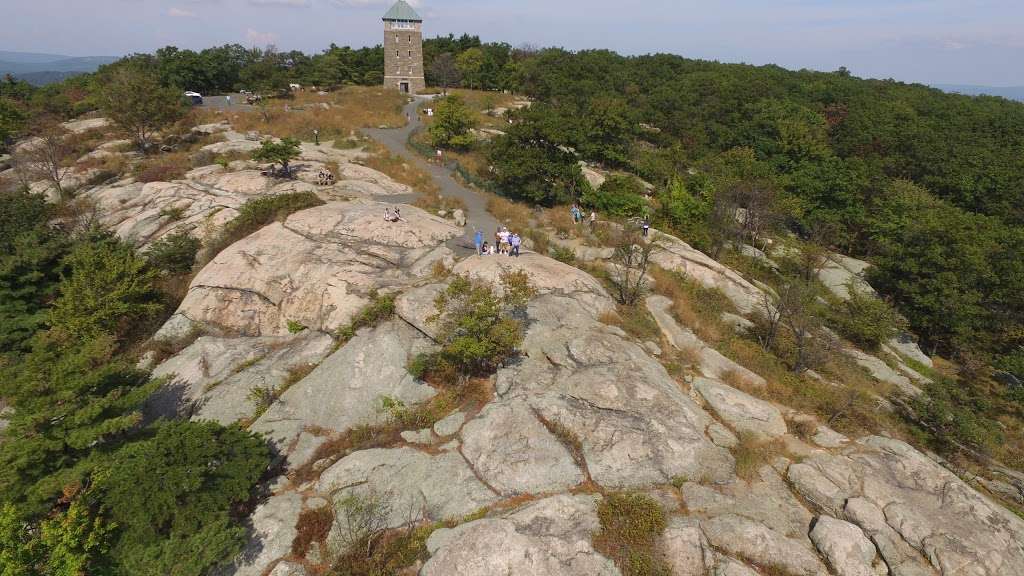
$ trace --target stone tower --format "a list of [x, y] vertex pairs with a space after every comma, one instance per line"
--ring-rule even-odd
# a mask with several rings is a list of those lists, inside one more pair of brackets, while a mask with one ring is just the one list
[[385, 33], [384, 48], [385, 63], [384, 86], [395, 88], [405, 93], [414, 94], [425, 89], [422, 46], [422, 19], [405, 0], [398, 0], [383, 17]]

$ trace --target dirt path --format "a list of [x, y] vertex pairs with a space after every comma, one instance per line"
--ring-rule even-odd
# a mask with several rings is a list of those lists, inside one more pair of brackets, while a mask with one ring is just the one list
[[410, 121], [406, 127], [395, 129], [363, 129], [364, 133], [386, 146], [391, 153], [401, 157], [428, 173], [440, 187], [442, 196], [458, 198], [466, 207], [467, 222], [463, 236], [449, 243], [450, 247], [462, 253], [471, 253], [474, 247], [473, 238], [476, 229], [483, 230], [485, 239], [492, 238], [499, 223], [486, 209], [487, 201], [484, 196], [464, 186], [454, 179], [448, 168], [429, 163], [418, 154], [406, 147], [410, 134], [421, 126], [416, 110], [423, 98], [418, 98], [403, 109], [410, 116]]

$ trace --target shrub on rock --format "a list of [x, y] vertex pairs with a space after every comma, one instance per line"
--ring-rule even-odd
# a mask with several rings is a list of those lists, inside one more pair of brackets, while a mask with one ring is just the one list
[[429, 320], [439, 325], [438, 340], [443, 348], [434, 356], [429, 370], [420, 365], [415, 368], [421, 372], [450, 368], [462, 376], [477, 376], [489, 374], [514, 355], [524, 336], [523, 318], [526, 306], [534, 291], [527, 275], [521, 272], [505, 273], [501, 277], [503, 294], [500, 298], [490, 285], [458, 274], [435, 301], [438, 313]]
[[113, 461], [97, 482], [103, 503], [120, 529], [111, 554], [125, 573], [200, 575], [240, 550], [245, 540], [245, 530], [233, 514], [239, 505], [249, 500], [252, 488], [269, 464], [269, 450], [264, 441], [236, 426], [225, 427], [213, 422], [177, 422], [161, 426], [152, 438], [127, 445], [113, 456]]

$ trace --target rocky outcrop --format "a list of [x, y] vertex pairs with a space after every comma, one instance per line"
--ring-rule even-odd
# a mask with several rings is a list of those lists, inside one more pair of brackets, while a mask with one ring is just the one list
[[885, 346], [891, 353], [911, 359], [929, 368], [934, 368], [933, 359], [923, 352], [913, 336], [906, 333], [901, 333], [887, 342]]
[[917, 396], [922, 393], [921, 389], [912, 383], [911, 379], [891, 367], [879, 358], [853, 348], [848, 348], [844, 351], [859, 365], [870, 373], [873, 377], [882, 382], [892, 385], [901, 393], [908, 396]]
[[155, 416], [170, 417], [191, 417], [198, 420], [212, 420], [227, 424], [252, 416], [255, 408], [248, 397], [253, 389], [260, 388], [272, 391], [280, 389], [290, 377], [293, 370], [317, 364], [329, 353], [333, 345], [333, 339], [328, 335], [310, 332], [296, 336], [240, 338], [201, 337], [192, 344], [154, 369], [154, 377], [167, 376], [170, 380], [149, 400], [148, 411]]
[[390, 504], [385, 520], [387, 527], [395, 528], [419, 521], [439, 521], [464, 517], [498, 500], [498, 496], [476, 477], [464, 458], [457, 452], [448, 451], [433, 455], [408, 447], [373, 449], [356, 452], [338, 461], [322, 473], [316, 487], [318, 493], [330, 496], [335, 503], [335, 510], [340, 517], [334, 526], [335, 540], [345, 541], [343, 533], [346, 525], [344, 499], [349, 498], [383, 498]]
[[576, 268], [536, 253], [523, 253], [520, 257], [490, 256], [471, 256], [460, 261], [452, 271], [457, 274], [461, 274], [490, 283], [500, 292], [501, 288], [501, 276], [505, 273], [523, 271], [529, 275], [531, 284], [536, 288], [539, 295], [554, 294], [565, 297], [571, 298], [596, 316], [604, 312], [614, 310], [614, 304], [604, 287], [590, 275]]
[[803, 496], [833, 517], [844, 518], [864, 531], [875, 543], [883, 559], [894, 574], [928, 574], [928, 566], [944, 576], [960, 575], [985, 576], [1024, 573], [1024, 521], [982, 496], [949, 471], [903, 442], [872, 435], [857, 441], [837, 455], [818, 455], [789, 468], [788, 479]]
[[747, 394], [713, 379], [698, 378], [693, 381], [693, 387], [721, 420], [738, 432], [751, 434], [762, 439], [772, 439], [786, 434], [787, 427], [780, 411], [769, 403]]
[[826, 576], [828, 571], [815, 552], [800, 539], [790, 538], [770, 529], [763, 524], [734, 514], [727, 514], [700, 523], [711, 545], [731, 555], [747, 559], [760, 565], [777, 567], [786, 573], [801, 576]]
[[875, 546], [858, 527], [847, 522], [824, 515], [819, 518], [810, 534], [810, 538], [839, 576], [876, 576], [880, 573], [885, 574], [888, 570], [877, 558]]
[[597, 497], [584, 495], [558, 495], [535, 502], [499, 517], [481, 519], [449, 529], [438, 530], [427, 540], [427, 547], [432, 556], [420, 572], [420, 576], [490, 576], [498, 574], [514, 574], [518, 576], [618, 576], [620, 572], [612, 562], [595, 551], [590, 542], [591, 536], [599, 527], [596, 511]]
[[849, 288], [851, 286], [860, 293], [868, 295], [876, 295], [875, 290], [865, 281], [865, 273], [870, 266], [867, 262], [836, 253], [831, 253], [818, 272], [818, 278], [834, 295], [842, 300], [850, 299]]
[[262, 576], [274, 561], [290, 553], [292, 544], [297, 534], [296, 525], [302, 506], [302, 496], [293, 492], [273, 496], [256, 508], [251, 518], [251, 537], [245, 548], [230, 566], [218, 573], [223, 575], [240, 576]]
[[748, 315], [762, 307], [763, 297], [762, 290], [746, 280], [742, 276], [676, 237], [659, 232], [654, 235], [661, 247], [652, 253], [651, 262], [665, 269], [674, 271], [694, 280], [706, 288], [720, 290], [742, 314]]
[[382, 423], [388, 416], [381, 405], [384, 397], [409, 405], [427, 400], [436, 393], [432, 388], [414, 379], [407, 371], [408, 362], [417, 353], [429, 349], [430, 344], [423, 336], [400, 321], [392, 321], [375, 328], [363, 331], [324, 361], [306, 377], [291, 386], [252, 426], [252, 430], [263, 433], [285, 453], [305, 428], [316, 428], [328, 432], [344, 432], [355, 426]]
[[127, 179], [90, 189], [79, 197], [95, 206], [101, 223], [122, 238], [139, 246], [145, 246], [171, 232], [185, 231], [202, 240], [217, 232], [219, 228], [238, 215], [238, 208], [248, 200], [272, 193], [273, 182], [253, 171], [226, 173], [219, 164], [190, 171], [185, 181], [140, 183]]
[[706, 344], [689, 329], [680, 326], [670, 312], [672, 301], [664, 296], [652, 295], [646, 298], [645, 304], [664, 336], [676, 349], [694, 354], [698, 359], [700, 371], [706, 376], [720, 379], [728, 377], [744, 379], [751, 386], [762, 388], [767, 386], [766, 379], [726, 357]]
[[[552, 294], [537, 298], [529, 307], [531, 326], [523, 346], [529, 356], [498, 372], [496, 386], [500, 396], [526, 403], [551, 426], [557, 426], [565, 437], [576, 440], [592, 480], [607, 487], [629, 488], [668, 482], [677, 477], [723, 480], [731, 476], [733, 462], [729, 453], [711, 442], [704, 432], [712, 420], [680, 388], [659, 363], [652, 359], [642, 347], [625, 339], [619, 331], [595, 321], [591, 310], [574, 300]], [[503, 449], [497, 444], [492, 450]]]
[[402, 222], [384, 222], [383, 215], [385, 205], [370, 201], [332, 202], [293, 214], [284, 222], [274, 223], [226, 248], [197, 274], [176, 313], [196, 323], [225, 332], [251, 336], [287, 334], [290, 322], [325, 331], [332, 331], [348, 323], [377, 290], [393, 290], [409, 284], [419, 275], [429, 274], [429, 263], [451, 259], [451, 252], [441, 244], [462, 232], [443, 220], [413, 207], [407, 207]]
[[99, 117], [97, 118], [81, 119], [66, 122], [62, 124], [63, 128], [74, 134], [81, 134], [93, 130], [101, 130], [112, 126], [110, 119]]
[[478, 475], [503, 496], [554, 492], [570, 489], [586, 479], [575, 463], [569, 449], [540, 422], [528, 404], [516, 399], [489, 404], [479, 416], [466, 424], [461, 434], [462, 442], [461, 451]]
[[[670, 346], [695, 352], [702, 377], [676, 381], [658, 361], [659, 343], [639, 342], [600, 319], [617, 307], [601, 283], [583, 271], [531, 252], [518, 258], [473, 256], [457, 262], [445, 243], [463, 232], [443, 219], [403, 205], [403, 222], [383, 222], [384, 204], [363, 198], [300, 211], [230, 245], [196, 276], [183, 303], [160, 333], [181, 341], [199, 326], [209, 331], [154, 370], [168, 382], [146, 412], [231, 422], [256, 416], [249, 392], [257, 388], [271, 390], [269, 407], [249, 427], [272, 441], [285, 475], [270, 481], [251, 521], [251, 542], [225, 573], [255, 576], [313, 573], [326, 558], [320, 543], [306, 559], [291, 556], [298, 515], [308, 507], [330, 506], [336, 517], [328, 545], [342, 543], [352, 503], [369, 497], [385, 500], [385, 525], [394, 528], [446, 522], [426, 543], [431, 558], [418, 568], [420, 576], [514, 574], [618, 575], [620, 570], [593, 548], [600, 498], [590, 491], [638, 490], [657, 499], [669, 520], [658, 547], [676, 575], [752, 576], [774, 569], [792, 575], [987, 576], [1024, 573], [1024, 522], [984, 497], [925, 455], [896, 440], [876, 436], [853, 440], [825, 426], [815, 426], [806, 445], [787, 430], [801, 415], [746, 393], [766, 384], [761, 377], [719, 354], [672, 318], [668, 301], [653, 295], [646, 303]], [[393, 422], [383, 400], [407, 406], [431, 400], [439, 391], [409, 375], [407, 366], [416, 353], [434, 351], [434, 299], [447, 285], [433, 276], [436, 263], [499, 288], [503, 272], [525, 270], [538, 292], [526, 311], [526, 332], [519, 356], [506, 362], [483, 388], [495, 395], [472, 399], [411, 430], [387, 429], [368, 450], [335, 449], [342, 435], [359, 427]], [[313, 191], [326, 198], [404, 195], [409, 189], [357, 163], [360, 152], [303, 144], [293, 180], [281, 182], [260, 175], [249, 161], [197, 168], [176, 182], [141, 184], [128, 179], [84, 192], [109, 226], [141, 247], [180, 228], [202, 239], [232, 218], [247, 199], [288, 192]], [[763, 305], [761, 289], [677, 239], [659, 234], [664, 246], [654, 261], [726, 295], [743, 315]], [[396, 317], [360, 331], [337, 349], [330, 332], [349, 323], [375, 292], [396, 295]], [[789, 458], [775, 457], [751, 478], [738, 478], [731, 452], [746, 434], [775, 441]], [[237, 134], [221, 123], [201, 130], [224, 135], [209, 150], [250, 150], [260, 137]], [[906, 392], [914, 376], [873, 356], [869, 369]], [[336, 162], [338, 183], [328, 188], [311, 182], [320, 167]], [[911, 342], [895, 341], [886, 349], [923, 363]], [[745, 320], [736, 315], [727, 322], [743, 327]]]

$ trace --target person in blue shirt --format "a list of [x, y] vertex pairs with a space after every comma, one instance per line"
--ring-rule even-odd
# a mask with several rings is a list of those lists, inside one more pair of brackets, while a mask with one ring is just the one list
[[520, 251], [521, 241], [521, 237], [515, 232], [510, 238], [511, 251], [510, 255], [517, 257], [519, 257]]
[[476, 229], [474, 236], [474, 241], [477, 255], [482, 254], [483, 235], [481, 230]]

